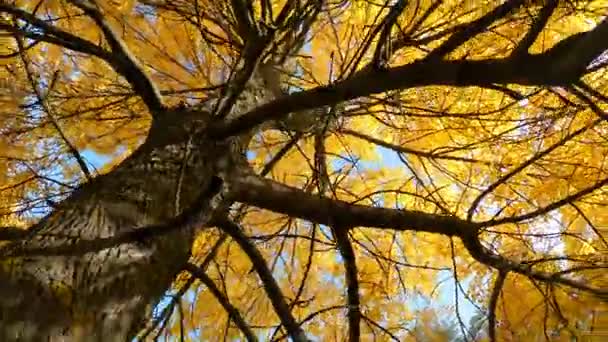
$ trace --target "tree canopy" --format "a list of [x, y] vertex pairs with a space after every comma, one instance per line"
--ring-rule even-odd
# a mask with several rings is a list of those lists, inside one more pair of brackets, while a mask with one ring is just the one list
[[[19, 240], [29, 234], [27, 228], [58, 208], [74, 192], [101, 177], [119, 179], [122, 165], [133, 162], [146, 144], [169, 145], [195, 130], [188, 143], [209, 151], [204, 160], [221, 160], [226, 151], [217, 147], [228, 141], [247, 157], [245, 161], [193, 169], [200, 177], [184, 178], [188, 206], [158, 225], [102, 239], [47, 250], [33, 247], [11, 252], [41, 257], [72, 253], [81, 255], [146, 238], [171, 239], [165, 232], [198, 226], [189, 261], [172, 281], [158, 284], [165, 294], [138, 333], [141, 340], [160, 336], [190, 340], [301, 340], [361, 340], [428, 341], [569, 340], [602, 330], [598, 317], [608, 317], [608, 280], [606, 276], [608, 243], [608, 18], [608, 1], [322, 0], [245, 1], [179, 0], [4, 0], [0, 2], [0, 188], [1, 240]], [[222, 205], [196, 205], [212, 176], [221, 179]], [[141, 174], [151, 188], [163, 181]], [[0, 270], [10, 258], [0, 254]]]

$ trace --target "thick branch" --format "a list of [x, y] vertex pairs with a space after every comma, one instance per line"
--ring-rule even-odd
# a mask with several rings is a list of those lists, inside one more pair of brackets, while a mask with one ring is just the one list
[[[559, 275], [532, 270], [529, 266], [514, 262], [499, 255], [494, 254], [482, 245], [478, 238], [477, 233], [480, 223], [472, 223], [453, 216], [445, 216], [415, 211], [373, 207], [353, 204], [306, 193], [294, 188], [251, 174], [236, 177], [230, 181], [232, 199], [272, 211], [330, 226], [343, 226], [352, 227], [357, 226], [383, 228], [398, 230], [410, 230], [456, 236], [460, 237], [471, 255], [478, 261], [488, 266], [501, 270], [513, 271], [527, 276], [533, 279], [554, 283], [558, 283], [593, 293], [604, 300], [608, 299], [608, 291], [592, 288], [578, 281], [565, 278]], [[567, 200], [573, 200], [608, 182], [608, 179], [600, 182], [595, 186], [577, 193]], [[561, 202], [539, 211], [538, 215], [546, 213], [550, 209], [560, 204]], [[489, 225], [488, 221], [482, 225]]]
[[355, 226], [385, 228], [399, 230], [414, 230], [418, 231], [443, 234], [449, 236], [457, 236], [470, 234], [476, 232], [477, 224], [468, 222], [453, 216], [446, 216], [410, 210], [375, 207], [353, 204], [343, 201], [306, 193], [298, 189], [263, 178], [252, 173], [239, 175], [230, 180], [230, 196], [233, 200], [245, 203], [276, 212], [322, 224], [332, 226], [337, 225], [351, 227]]
[[242, 0], [230, 0], [231, 8], [234, 14], [236, 21], [236, 27], [240, 37], [242, 38], [243, 42], [247, 41], [258, 36], [257, 28], [254, 22], [254, 18], [253, 9], [250, 7], [252, 3], [247, 3]]
[[222, 293], [212, 280], [202, 269], [195, 265], [187, 262], [185, 269], [204, 284], [226, 311], [229, 316], [245, 336], [248, 341], [256, 341], [258, 340], [254, 333], [245, 321], [239, 312], [238, 309], [231, 304], [227, 296]]
[[266, 48], [271, 37], [269, 36], [261, 36], [253, 35], [247, 42], [240, 58], [244, 59], [244, 64], [242, 68], [236, 71], [230, 82], [230, 85], [224, 89], [225, 91], [221, 97], [221, 101], [219, 102], [216, 115], [221, 118], [226, 117], [237, 101], [238, 98], [245, 89], [246, 85], [252, 77], [262, 57], [263, 50]]
[[608, 40], [599, 37], [608, 36], [608, 17], [592, 30], [576, 38], [576, 49], [551, 49], [542, 54], [528, 56], [524, 58], [507, 58], [476, 60], [450, 60], [428, 59], [414, 62], [406, 65], [378, 70], [367, 68], [365, 72], [359, 72], [345, 80], [326, 86], [319, 87], [285, 96], [260, 106], [228, 122], [220, 122], [211, 126], [210, 133], [213, 137], [221, 138], [240, 133], [266, 121], [279, 119], [290, 113], [297, 115], [307, 115], [306, 110], [332, 105], [360, 97], [392, 90], [435, 85], [458, 86], [491, 86], [497, 84], [516, 84], [532, 86], [567, 86], [577, 82], [580, 77], [584, 75], [590, 62], [608, 48]]
[[111, 57], [110, 53], [93, 43], [87, 40], [74, 35], [49, 24], [45, 21], [38, 18], [34, 15], [8, 4], [0, 2], [0, 12], [8, 13], [12, 15], [16, 18], [22, 20], [35, 27], [43, 31], [43, 33], [37, 33], [24, 31], [17, 27], [6, 24], [0, 22], [0, 29], [6, 30], [13, 33], [25, 36], [29, 38], [47, 42], [62, 46], [71, 50], [95, 56], [107, 60]]
[[598, 57], [608, 50], [608, 42], [606, 38], [608, 35], [608, 18], [606, 18], [596, 26], [593, 30], [576, 34], [565, 39], [559, 42], [549, 50], [541, 55], [554, 60], [549, 67], [549, 72], [556, 74], [563, 73], [565, 77], [571, 77], [585, 72], [587, 67]]
[[390, 38], [392, 29], [398, 18], [404, 11], [408, 3], [406, 0], [398, 0], [391, 8], [389, 12], [380, 25], [379, 25], [382, 29], [373, 57], [373, 64], [377, 67], [384, 67], [388, 61], [392, 53], [390, 44], [391, 38]]
[[464, 43], [478, 34], [485, 31], [487, 27], [497, 20], [507, 16], [521, 6], [525, 4], [526, 0], [511, 0], [504, 3], [480, 18], [468, 24], [448, 38], [447, 40], [436, 49], [429, 54], [428, 58], [440, 58], [453, 51]]
[[30, 233], [26, 229], [9, 226], [3, 226], [5, 227], [0, 227], [0, 241], [4, 241], [17, 240], [25, 238]]

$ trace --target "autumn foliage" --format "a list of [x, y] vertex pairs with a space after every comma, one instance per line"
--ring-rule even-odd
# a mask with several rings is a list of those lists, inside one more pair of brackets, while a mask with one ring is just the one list
[[[309, 338], [321, 341], [361, 340], [430, 341], [566, 341], [608, 328], [597, 323], [602, 313], [608, 317], [607, 241], [608, 237], [608, 57], [608, 1], [449, 1], [236, 0], [120, 1], [4, 0], [0, 2], [0, 210], [4, 226], [28, 227], [50, 211], [79, 185], [110, 171], [142, 144], [156, 115], [178, 107], [222, 111], [231, 98], [263, 88], [265, 95], [215, 117], [209, 126], [210, 137], [219, 140], [249, 132], [246, 159], [259, 178], [235, 180], [228, 218], [199, 233], [193, 246], [191, 261], [170, 286], [140, 334], [140, 338], [183, 336], [184, 340], [282, 340], [293, 334], [276, 311], [278, 295]], [[258, 270], [265, 264], [279, 287], [276, 294]], [[263, 259], [262, 265], [244, 246], [251, 246]]]

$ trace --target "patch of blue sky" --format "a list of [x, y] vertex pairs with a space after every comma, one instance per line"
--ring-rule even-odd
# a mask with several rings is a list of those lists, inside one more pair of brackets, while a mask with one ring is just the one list
[[[458, 311], [464, 321], [467, 322], [480, 311], [476, 308], [479, 306], [483, 308], [483, 304], [479, 305], [479, 303], [471, 303], [472, 298], [466, 296], [462, 291], [462, 289], [467, 290], [470, 286], [473, 279], [473, 276], [468, 276], [463, 279], [459, 278], [460, 286], [457, 286], [451, 273], [451, 271], [442, 271], [443, 276], [449, 276], [449, 278], [438, 286], [438, 291], [437, 304], [443, 306], [456, 306], [456, 296], [458, 299]], [[446, 275], [447, 272], [451, 274]]]
[[135, 6], [135, 10], [139, 13], [143, 15], [152, 25], [156, 23], [157, 18], [156, 11], [156, 7], [141, 3], [137, 3]]
[[99, 169], [108, 163], [112, 161], [115, 157], [114, 155], [101, 154], [94, 151], [90, 149], [86, 149], [82, 151], [81, 150], [80, 154], [87, 164], [92, 165], [95, 169]]
[[[402, 167], [403, 164], [399, 157], [397, 153], [389, 149], [379, 146], [375, 147], [376, 152], [379, 157], [377, 161], [368, 160], [360, 159], [357, 160], [357, 165], [360, 169], [374, 171], [380, 170], [382, 168], [393, 168]], [[335, 169], [345, 166], [349, 162], [335, 157], [333, 165]]]
[[[249, 161], [253, 161], [255, 159], [256, 155], [257, 154], [253, 151], [249, 150], [246, 152], [246, 156], [248, 160]], [[269, 159], [270, 161], [270, 156]]]
[[379, 146], [376, 147], [376, 148], [381, 158], [383, 166], [391, 168], [398, 167], [403, 165], [401, 160], [400, 160], [398, 155], [396, 152], [386, 148]]

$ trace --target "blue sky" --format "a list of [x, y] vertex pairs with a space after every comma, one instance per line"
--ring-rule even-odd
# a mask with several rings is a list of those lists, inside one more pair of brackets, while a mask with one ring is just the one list
[[92, 150], [87, 149], [85, 150], [80, 152], [80, 153], [86, 162], [92, 164], [95, 169], [99, 169], [103, 167], [103, 166], [111, 161], [115, 157], [111, 155], [105, 155], [97, 153]]

